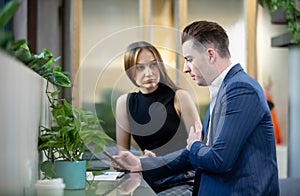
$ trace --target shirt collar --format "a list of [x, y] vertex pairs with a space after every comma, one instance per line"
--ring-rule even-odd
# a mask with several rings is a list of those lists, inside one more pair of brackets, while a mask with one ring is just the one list
[[236, 63], [233, 63], [225, 69], [211, 84], [211, 85], [207, 86], [209, 87], [210, 95], [210, 100], [212, 100], [216, 97], [220, 87], [221, 87], [221, 85], [223, 81], [227, 74], [230, 70], [235, 64]]

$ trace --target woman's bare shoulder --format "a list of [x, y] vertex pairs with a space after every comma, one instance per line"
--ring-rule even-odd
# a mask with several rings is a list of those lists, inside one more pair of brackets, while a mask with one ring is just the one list
[[191, 98], [191, 97], [188, 91], [182, 89], [178, 89], [176, 92], [176, 96], [178, 96], [180, 98], [187, 99]]
[[122, 103], [120, 104], [125, 103], [126, 103], [126, 102], [128, 95], [129, 94], [124, 94], [120, 96], [119, 96], [117, 100], [117, 103]]

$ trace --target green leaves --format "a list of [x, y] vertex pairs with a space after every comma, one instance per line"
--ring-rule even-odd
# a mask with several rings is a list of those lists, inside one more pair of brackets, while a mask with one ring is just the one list
[[19, 60], [24, 63], [24, 64], [44, 78], [49, 81], [53, 84], [57, 86], [66, 87], [71, 87], [71, 82], [68, 76], [69, 75], [67, 72], [63, 72], [61, 68], [61, 66], [55, 66], [54, 63], [59, 60], [59, 56], [58, 58], [53, 58], [52, 52], [46, 49], [45, 49], [39, 54], [31, 54], [31, 53], [27, 44], [25, 40], [19, 40], [12, 43], [9, 43], [6, 47], [6, 51], [17, 58]]
[[295, 1], [300, 1], [298, 0], [260, 0], [258, 1], [261, 6], [267, 5], [268, 9], [270, 12], [271, 13], [279, 9], [280, 7], [284, 11], [286, 15], [285, 17], [287, 20], [288, 21], [287, 26], [288, 32], [292, 35], [293, 35], [292, 43], [295, 43], [300, 44], [300, 28], [298, 24], [298, 19], [300, 15], [300, 14], [299, 10], [297, 10]]
[[15, 1], [9, 1], [11, 2], [6, 3], [3, 8], [0, 9], [0, 29], [2, 29], [10, 20], [18, 9], [20, 4]]
[[258, 0], [258, 3], [262, 6], [264, 6], [266, 4], [267, 5], [269, 10], [272, 11], [275, 9], [277, 9], [277, 7], [275, 3], [274, 5], [272, 1], [274, 0]]
[[25, 40], [19, 40], [15, 41], [11, 32], [6, 32], [2, 29], [11, 19], [19, 7], [19, 4], [12, 0], [0, 9], [0, 47], [20, 61], [28, 67], [47, 80], [46, 94], [51, 107], [52, 121], [51, 125], [48, 127], [40, 126], [40, 135], [38, 139], [38, 149], [43, 151], [48, 160], [41, 165], [41, 170], [49, 177], [54, 177], [53, 172], [52, 163], [54, 160], [61, 159], [69, 161], [76, 161], [80, 160], [83, 153], [87, 151], [86, 146], [92, 147], [96, 153], [103, 151], [107, 141], [112, 140], [111, 138], [106, 135], [102, 129], [100, 129], [99, 121], [96, 115], [82, 109], [73, 107], [67, 100], [61, 98], [60, 91], [48, 92], [48, 82], [49, 82], [58, 87], [71, 87], [72, 85], [68, 72], [64, 72], [61, 66], [55, 64], [61, 58], [59, 57], [54, 58], [52, 52], [45, 48], [40, 54], [32, 54]]
[[0, 47], [4, 49], [4, 50], [8, 50], [8, 48], [14, 40], [13, 33], [9, 31], [5, 31], [4, 26], [10, 21], [17, 10], [19, 6], [19, 3], [15, 1], [12, 0], [7, 3], [1, 8], [0, 9]]
[[49, 161], [46, 161], [41, 164], [41, 170], [45, 175], [46, 176], [50, 178], [55, 178], [55, 175], [54, 164], [48, 160]]
[[39, 142], [38, 146], [39, 150], [43, 150], [45, 154], [49, 160], [54, 160], [61, 159], [71, 161], [76, 161], [81, 160], [81, 156], [84, 152], [89, 151], [85, 148], [93, 149], [93, 153], [99, 153], [103, 151], [105, 147], [107, 142], [112, 140], [100, 127], [100, 121], [97, 116], [90, 112], [84, 110], [80, 108], [73, 107], [67, 100], [58, 98], [60, 91], [50, 92], [46, 91], [49, 101], [51, 104], [53, 121], [52, 126], [48, 127], [41, 127], [41, 134], [39, 137]]
[[27, 44], [25, 40], [20, 40], [8, 45], [6, 50], [31, 69], [47, 80], [51, 82], [52, 84], [63, 87], [71, 87], [71, 82], [68, 76], [69, 75], [67, 72], [63, 72], [61, 68], [61, 66], [55, 66], [54, 63], [59, 60], [59, 56], [58, 58], [53, 58], [52, 52], [46, 49], [45, 49], [39, 54], [31, 54], [31, 53]]
[[25, 40], [19, 40], [15, 41], [11, 32], [5, 32], [3, 29], [6, 24], [10, 21], [15, 13], [19, 7], [19, 3], [13, 0], [5, 4], [3, 8], [0, 9], [0, 47], [23, 63], [44, 78], [49, 81], [53, 84], [57, 86], [64, 87], [71, 87], [71, 82], [69, 78], [69, 74], [62, 71], [61, 66], [53, 65], [58, 61], [60, 57], [54, 59], [52, 54], [49, 50], [45, 49], [39, 54], [32, 54]]

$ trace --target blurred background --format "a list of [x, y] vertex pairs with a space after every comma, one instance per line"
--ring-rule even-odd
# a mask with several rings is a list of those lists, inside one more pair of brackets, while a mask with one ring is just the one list
[[[209, 100], [208, 87], [198, 87], [188, 76], [182, 72], [183, 62], [180, 37], [181, 32], [185, 26], [196, 20], [208, 20], [215, 21], [224, 27], [229, 35], [232, 60], [240, 63], [244, 69], [264, 87], [269, 101], [273, 103], [274, 123], [281, 139], [277, 141], [278, 162], [280, 179], [293, 175], [289, 173], [289, 160], [296, 154], [289, 155], [287, 147], [291, 143], [289, 125], [291, 103], [289, 86], [291, 86], [289, 66], [291, 53], [291, 48], [288, 44], [277, 45], [272, 42], [273, 38], [287, 31], [285, 23], [279, 24], [272, 21], [269, 10], [253, 0], [188, 0], [20, 0], [21, 5], [7, 29], [13, 31], [15, 39], [26, 39], [30, 48], [33, 53], [39, 53], [45, 48], [51, 50], [54, 56], [62, 56], [59, 62], [64, 70], [69, 72], [74, 85], [72, 89], [64, 89], [64, 96], [75, 105], [95, 112], [103, 121], [101, 125], [108, 134], [113, 138], [115, 137], [115, 120], [114, 113], [116, 100], [121, 94], [136, 90], [127, 77], [123, 68], [123, 55], [128, 45], [132, 42], [142, 40], [150, 42], [158, 48], [166, 64], [169, 73], [174, 81], [181, 87], [189, 91], [198, 108], [202, 121], [205, 114]], [[0, 0], [1, 7], [9, 0]]]

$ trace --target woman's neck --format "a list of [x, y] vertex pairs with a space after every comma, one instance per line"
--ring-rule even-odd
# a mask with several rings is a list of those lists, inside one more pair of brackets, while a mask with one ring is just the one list
[[158, 89], [159, 84], [156, 85], [156, 86], [149, 88], [139, 88], [140, 91], [144, 94], [149, 94], [153, 92]]

